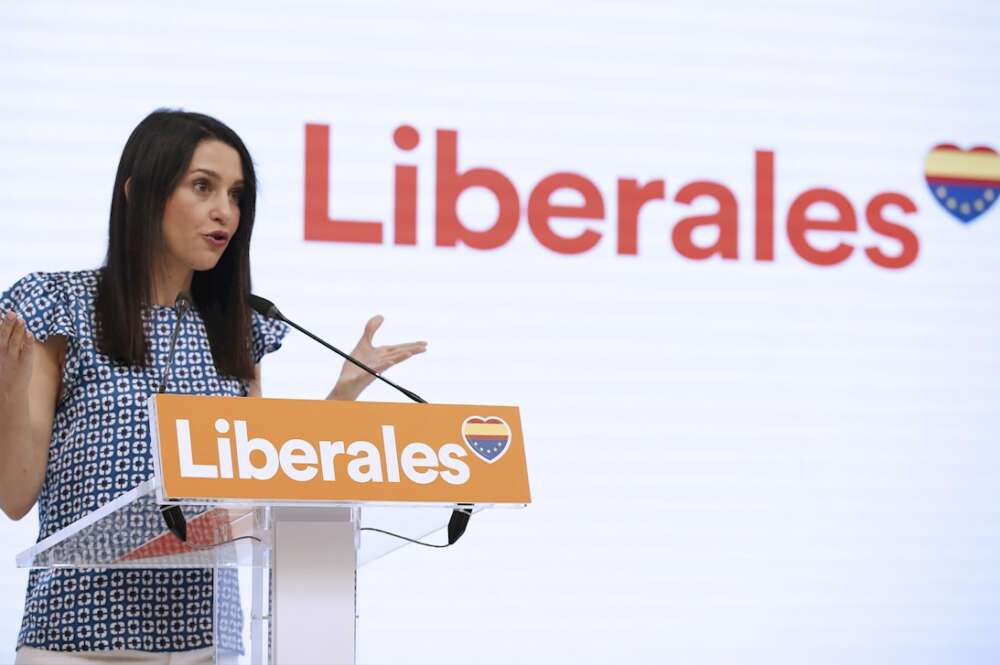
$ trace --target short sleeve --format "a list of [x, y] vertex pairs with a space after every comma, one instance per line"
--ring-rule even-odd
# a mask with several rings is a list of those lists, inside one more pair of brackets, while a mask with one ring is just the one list
[[18, 281], [0, 296], [0, 311], [12, 310], [23, 318], [29, 331], [39, 342], [44, 342], [51, 336], [61, 335], [70, 338], [76, 338], [76, 329], [69, 290], [65, 284], [62, 273], [31, 273]]
[[278, 350], [281, 346], [284, 338], [289, 332], [288, 325], [275, 319], [268, 319], [253, 310], [251, 324], [251, 348], [254, 364], [259, 363], [264, 355]]

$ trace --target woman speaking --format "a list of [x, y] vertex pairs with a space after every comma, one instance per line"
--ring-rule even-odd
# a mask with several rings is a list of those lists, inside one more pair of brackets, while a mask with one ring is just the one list
[[[255, 214], [256, 180], [252, 159], [238, 134], [216, 119], [197, 113], [157, 110], [134, 128], [122, 152], [112, 196], [106, 263], [98, 270], [29, 274], [0, 297], [0, 508], [14, 520], [23, 517], [37, 501], [41, 541], [151, 477], [152, 468], [146, 399], [155, 392], [164, 373], [177, 314], [173, 306], [179, 292], [189, 293], [193, 306], [181, 322], [169, 391], [197, 395], [260, 396], [260, 358], [279, 348], [288, 328], [280, 322], [265, 319], [249, 309], [250, 269], [249, 249]], [[31, 570], [15, 663], [211, 663], [213, 648], [213, 575], [209, 569], [159, 570]], [[426, 349], [424, 342], [375, 347], [372, 340], [382, 318], [370, 319], [353, 355], [380, 372]], [[346, 362], [329, 399], [355, 399], [373, 378]]]

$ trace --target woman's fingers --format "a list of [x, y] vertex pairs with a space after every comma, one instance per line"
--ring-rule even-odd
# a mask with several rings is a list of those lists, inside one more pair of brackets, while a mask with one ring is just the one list
[[[3, 315], [2, 322], [0, 322], [0, 350], [12, 350], [11, 342], [18, 327], [19, 320], [16, 316], [13, 311], [9, 311]], [[17, 346], [12, 349], [16, 350]]]
[[363, 332], [362, 339], [369, 344], [372, 344], [372, 340], [375, 333], [384, 321], [384, 317], [380, 315], [376, 315], [367, 322]]
[[0, 317], [0, 349], [5, 349], [11, 355], [17, 356], [25, 352], [35, 340], [22, 318], [11, 312]]
[[382, 372], [399, 363], [413, 356], [426, 351], [426, 347], [412, 345], [399, 345], [407, 348], [400, 348], [394, 351], [388, 351], [388, 347], [381, 347], [376, 350], [376, 354], [369, 365], [378, 372]]
[[4, 350], [7, 346], [12, 328], [12, 324], [9, 320], [9, 312], [3, 312], [0, 318], [0, 350]]
[[422, 353], [426, 351], [426, 347], [408, 347], [380, 354], [384, 360], [390, 361], [394, 364], [413, 356]]
[[15, 320], [9, 339], [8, 346], [9, 352], [13, 354], [19, 354], [23, 346], [23, 342], [26, 331], [25, 325], [22, 320], [19, 318]]
[[407, 359], [415, 355], [423, 352], [423, 350], [405, 350], [384, 355], [381, 360], [380, 364], [386, 369]]
[[21, 338], [20, 353], [22, 354], [29, 352], [33, 349], [34, 337], [25, 324], [23, 326], [23, 330]]
[[379, 348], [379, 350], [388, 353], [395, 353], [403, 351], [411, 351], [415, 353], [421, 353], [427, 350], [427, 342], [422, 341], [391, 345], [387, 345]]
[[11, 352], [15, 352], [19, 354], [23, 351], [27, 339], [28, 333], [27, 327], [23, 319], [18, 318], [13, 332], [11, 336], [10, 346]]
[[23, 320], [12, 312], [0, 313], [0, 380], [5, 385], [4, 390], [20, 385], [30, 373], [32, 358], [34, 339]]
[[34, 337], [30, 334], [24, 321], [12, 313], [0, 313], [0, 392], [6, 395], [15, 394], [28, 389], [32, 372], [32, 362], [34, 350]]

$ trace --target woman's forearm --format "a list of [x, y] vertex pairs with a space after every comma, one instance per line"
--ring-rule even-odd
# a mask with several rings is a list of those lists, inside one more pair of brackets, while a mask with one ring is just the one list
[[54, 417], [62, 384], [62, 372], [67, 345], [65, 337], [59, 336], [51, 337], [43, 343], [36, 342], [27, 332], [22, 321], [13, 322], [7, 315], [0, 326], [0, 508], [12, 519], [19, 519], [29, 512], [36, 501], [44, 480]]
[[0, 395], [0, 471], [0, 508], [12, 519], [19, 519], [29, 512], [37, 499], [44, 477], [48, 453], [46, 440], [44, 445], [32, 435], [30, 403], [28, 392], [20, 390], [20, 394]]

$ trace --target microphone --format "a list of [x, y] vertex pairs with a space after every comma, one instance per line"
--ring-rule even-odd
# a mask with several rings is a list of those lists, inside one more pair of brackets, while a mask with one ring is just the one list
[[[171, 336], [169, 352], [166, 365], [163, 370], [157, 393], [162, 394], [166, 392], [167, 383], [172, 374], [176, 344], [184, 317], [193, 305], [190, 296], [186, 291], [178, 292], [174, 305], [177, 316]], [[161, 514], [168, 529], [182, 542], [186, 542], [187, 536], [186, 520], [180, 507], [176, 505], [165, 505], [160, 507]]]
[[[428, 403], [423, 398], [409, 390], [398, 385], [350, 355], [342, 351], [300, 326], [283, 315], [273, 302], [251, 293], [248, 298], [248, 302], [251, 308], [267, 318], [280, 320], [298, 330], [319, 343], [378, 379], [391, 386], [415, 402], [420, 403]], [[465, 533], [473, 508], [471, 504], [459, 504], [463, 507], [454, 510], [448, 524], [448, 546], [452, 545]]]
[[162, 394], [166, 392], [167, 383], [172, 374], [174, 358], [177, 340], [184, 317], [192, 305], [189, 294], [183, 290], [177, 294], [174, 305], [177, 317], [172, 331], [168, 356], [167, 363], [163, 370], [157, 393]]
[[453, 510], [447, 529], [448, 539], [448, 545], [454, 544], [464, 534], [473, 511], [472, 504], [458, 504], [464, 507]]
[[267, 318], [277, 319], [287, 324], [301, 332], [376, 378], [391, 386], [415, 402], [420, 403], [428, 403], [415, 393], [401, 386], [386, 378], [375, 370], [290, 320], [281, 313], [273, 302], [251, 293], [248, 298], [248, 302], [251, 308]]
[[175, 535], [181, 542], [186, 542], [187, 538], [187, 530], [186, 519], [179, 505], [161, 505], [160, 510], [164, 521], [169, 531]]

